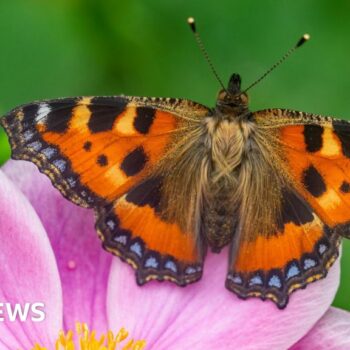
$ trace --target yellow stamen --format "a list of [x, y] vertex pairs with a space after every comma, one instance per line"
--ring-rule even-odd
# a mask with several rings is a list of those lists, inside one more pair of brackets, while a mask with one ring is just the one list
[[[132, 339], [123, 345], [121, 344], [129, 335], [127, 331], [123, 328], [115, 335], [112, 331], [108, 331], [108, 333], [97, 336], [96, 331], [92, 330], [90, 331], [86, 323], [76, 323], [76, 334], [77, 338], [75, 339], [73, 331], [69, 330], [68, 332], [60, 331], [57, 339], [55, 343], [55, 350], [141, 350], [145, 349], [146, 343], [144, 340], [138, 340], [136, 341]], [[49, 350], [46, 348], [36, 343], [32, 349], [33, 350]]]

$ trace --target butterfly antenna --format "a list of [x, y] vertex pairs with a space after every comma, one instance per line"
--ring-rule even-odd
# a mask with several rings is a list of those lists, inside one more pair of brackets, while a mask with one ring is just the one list
[[212, 71], [217, 80], [223, 89], [228, 93], [227, 90], [224, 85], [213, 65], [211, 60], [210, 59], [208, 54], [202, 41], [198, 32], [197, 32], [195, 20], [193, 17], [188, 17], [187, 21], [195, 37], [197, 43]]
[[281, 64], [293, 53], [306, 42], [310, 39], [310, 35], [308, 34], [304, 34], [299, 40], [296, 45], [289, 50], [287, 52], [283, 57], [279, 60], [269, 69], [258, 79], [242, 92], [242, 94], [245, 93], [260, 82], [269, 74], [276, 68]]

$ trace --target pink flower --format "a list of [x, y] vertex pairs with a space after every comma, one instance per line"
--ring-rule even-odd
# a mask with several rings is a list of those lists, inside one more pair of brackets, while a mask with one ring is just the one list
[[80, 208], [68, 202], [51, 185], [46, 176], [40, 174], [32, 164], [21, 161], [9, 161], [0, 173], [0, 303], [44, 302], [46, 318], [43, 322], [26, 321], [0, 322], [0, 349], [31, 349], [36, 343], [53, 350], [59, 330], [73, 329], [76, 321], [85, 322], [99, 333], [105, 333], [110, 329], [115, 331], [124, 326], [135, 339], [146, 339], [146, 349], [166, 350], [179, 349], [294, 349], [350, 349], [350, 313], [329, 307], [339, 284], [339, 260], [331, 269], [327, 278], [310, 285], [304, 290], [294, 293], [287, 308], [281, 312], [273, 303], [253, 299], [242, 301], [223, 287], [227, 268], [227, 251], [217, 255], [209, 254], [206, 260], [204, 276], [201, 281], [185, 288], [179, 288], [170, 283], [152, 282], [142, 287], [137, 287], [132, 269], [103, 250], [95, 232], [92, 211]]

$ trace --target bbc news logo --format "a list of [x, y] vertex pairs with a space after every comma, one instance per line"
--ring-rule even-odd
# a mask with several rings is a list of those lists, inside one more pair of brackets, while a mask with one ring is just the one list
[[0, 322], [13, 322], [17, 321], [24, 322], [31, 320], [33, 322], [41, 322], [45, 320], [45, 307], [44, 303], [39, 302], [31, 303], [0, 303]]

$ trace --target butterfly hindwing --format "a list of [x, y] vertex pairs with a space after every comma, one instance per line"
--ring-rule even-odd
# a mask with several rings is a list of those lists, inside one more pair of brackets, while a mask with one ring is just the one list
[[190, 232], [183, 232], [179, 226], [163, 217], [161, 205], [162, 181], [161, 177], [151, 177], [138, 184], [126, 194], [107, 207], [98, 208], [96, 227], [101, 237], [105, 249], [125, 260], [136, 269], [137, 282], [141, 285], [150, 280], [169, 280], [183, 286], [199, 279], [202, 274], [202, 266], [205, 252], [204, 247], [200, 239], [196, 239]]
[[328, 270], [338, 255], [339, 237], [326, 225], [321, 221], [307, 202], [297, 193], [292, 189], [283, 189], [282, 194], [282, 204], [280, 217], [276, 218], [274, 231], [267, 235], [258, 233], [254, 240], [246, 240], [243, 235], [238, 247], [232, 246], [232, 249], [237, 249], [237, 253], [232, 255], [229, 266], [230, 270], [226, 282], [226, 287], [243, 298], [254, 296], [274, 301], [280, 308], [284, 308], [288, 302], [289, 296], [293, 291], [305, 287], [307, 284], [326, 276]]
[[84, 97], [45, 101], [22, 106], [8, 113], [1, 121], [9, 136], [13, 158], [30, 160], [37, 164], [40, 170], [48, 175], [64, 196], [79, 205], [89, 207], [111, 202], [116, 198], [126, 192], [146, 175], [163, 156], [175, 133], [182, 128], [186, 128], [189, 122], [186, 118], [186, 110], [190, 109], [192, 121], [196, 116], [208, 112], [205, 107], [185, 100], [169, 99], [153, 99], [117, 96], [113, 97]]

